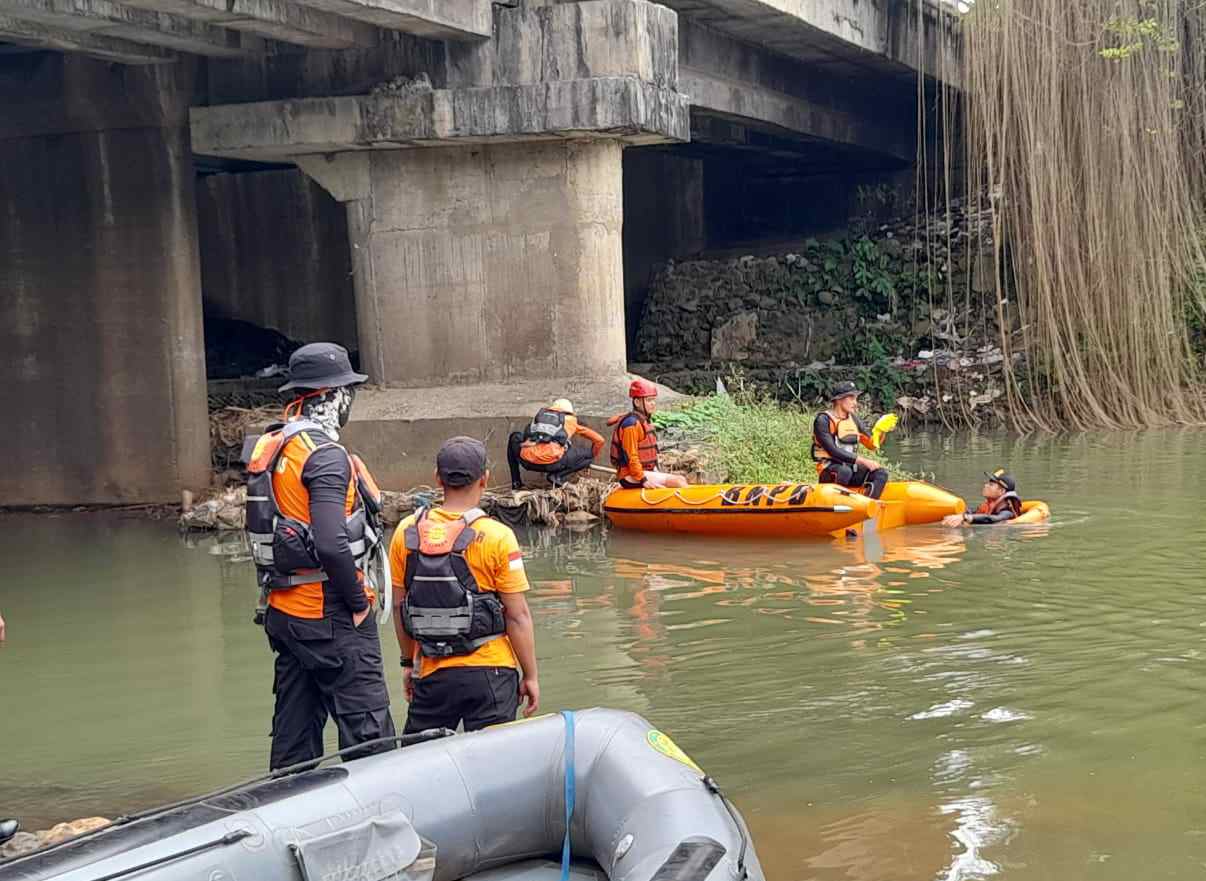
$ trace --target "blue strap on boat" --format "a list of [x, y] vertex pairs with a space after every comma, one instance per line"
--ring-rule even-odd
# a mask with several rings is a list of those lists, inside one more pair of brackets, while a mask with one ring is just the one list
[[575, 725], [575, 715], [573, 711], [560, 711], [565, 720], [565, 781], [564, 785], [566, 830], [563, 845], [561, 867], [561, 881], [568, 881], [570, 872], [571, 848], [571, 822], [575, 804]]

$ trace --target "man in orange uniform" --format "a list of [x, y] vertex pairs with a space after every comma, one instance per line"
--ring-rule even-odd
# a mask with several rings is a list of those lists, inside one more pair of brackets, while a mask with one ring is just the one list
[[611, 418], [607, 423], [614, 426], [611, 442], [610, 459], [621, 485], [627, 488], [650, 487], [684, 487], [688, 484], [683, 476], [658, 470], [658, 442], [651, 418], [656, 409], [657, 386], [648, 380], [636, 379], [629, 386], [629, 396], [632, 402], [632, 409], [629, 413]]
[[486, 516], [478, 507], [489, 478], [484, 444], [470, 437], [454, 437], [443, 444], [437, 455], [436, 480], [444, 491], [443, 505], [405, 518], [394, 533], [389, 552], [394, 589], [395, 627], [401, 653], [405, 693], [410, 706], [404, 732], [409, 733], [440, 727], [455, 729], [462, 721], [467, 732], [514, 720], [521, 699], [526, 699], [525, 717], [533, 715], [539, 708], [539, 689], [532, 617], [524, 594], [529, 588], [517, 539], [511, 528]]
[[[359, 465], [338, 442], [340, 431], [348, 420], [356, 386], [368, 378], [352, 371], [346, 350], [334, 343], [314, 343], [299, 348], [289, 360], [289, 381], [280, 389], [298, 395], [285, 411], [292, 419], [261, 437], [249, 463], [248, 529], [261, 587], [267, 591], [267, 609], [263, 621], [270, 647], [276, 653], [273, 691], [275, 695], [270, 765], [273, 770], [322, 755], [326, 717], [335, 718], [341, 749], [394, 734], [374, 610], [376, 595], [364, 582], [374, 534], [365, 528], [363, 506], [369, 502], [358, 474]], [[391, 746], [379, 745], [372, 753]]]
[[[507, 456], [513, 490], [523, 489], [520, 468], [546, 474], [550, 485], [560, 486], [573, 474], [589, 468], [603, 448], [604, 438], [589, 428], [578, 423], [572, 402], [563, 398], [538, 412], [525, 431], [511, 433], [508, 442]], [[583, 438], [591, 444], [590, 449], [572, 444], [574, 437]]]

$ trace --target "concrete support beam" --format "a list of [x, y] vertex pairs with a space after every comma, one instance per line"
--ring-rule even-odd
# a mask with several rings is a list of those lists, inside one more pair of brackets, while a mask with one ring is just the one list
[[313, 48], [343, 49], [375, 46], [378, 42], [378, 31], [370, 25], [299, 5], [288, 0], [121, 0], [124, 6], [169, 13], [191, 20], [253, 34], [261, 37]]
[[369, 149], [393, 149], [454, 144], [577, 139], [588, 136], [613, 138], [638, 145], [689, 138], [689, 115], [683, 95], [631, 78], [611, 77], [527, 85], [472, 89], [432, 90], [397, 96], [388, 94], [195, 108], [191, 112], [194, 149], [200, 154], [263, 160], [284, 160], [309, 154]]
[[959, 86], [957, 14], [933, 0], [659, 0], [679, 12], [682, 18], [719, 30], [738, 39], [814, 65], [824, 65], [843, 75], [873, 72], [903, 73], [920, 71]]
[[907, 84], [886, 80], [872, 92], [868, 86], [757, 48], [714, 30], [684, 20], [679, 24], [679, 88], [688, 95], [692, 106], [715, 114], [759, 122], [766, 127], [882, 153], [901, 160], [911, 160], [915, 153], [915, 94]]
[[492, 7], [491, 0], [299, 0], [303, 5], [385, 28], [434, 39], [459, 40], [483, 40], [491, 35]]
[[349, 234], [352, 244], [362, 368], [379, 384], [412, 387], [556, 377], [612, 376], [624, 373], [625, 359], [622, 245], [622, 145], [613, 139], [574, 143], [528, 143], [362, 153], [344, 161], [361, 166], [360, 178], [368, 177], [368, 197], [347, 203]]
[[135, 65], [173, 63], [177, 56], [171, 51], [153, 46], [148, 46], [117, 38], [83, 32], [70, 32], [0, 15], [0, 40], [34, 50], [38, 49], [77, 53], [104, 61]]
[[80, 33], [117, 38], [205, 56], [224, 58], [246, 57], [258, 51], [258, 46], [245, 44], [239, 34], [167, 13], [132, 8], [105, 0], [0, 0], [0, 14], [73, 34]]
[[[89, 107], [77, 131], [0, 138], [0, 292], [0, 350], [5, 352], [4, 382], [0, 384], [0, 410], [13, 417], [0, 439], [0, 459], [20, 465], [0, 471], [0, 498], [8, 505], [161, 502], [179, 500], [181, 488], [202, 489], [209, 480], [208, 428], [192, 156], [178, 107], [187, 101], [187, 75], [170, 76], [184, 65], [117, 68], [77, 56], [43, 58], [35, 70], [0, 76], [0, 93], [55, 91], [67, 107]], [[145, 96], [156, 105], [137, 108], [155, 125], [95, 130], [92, 107], [140, 101]]]

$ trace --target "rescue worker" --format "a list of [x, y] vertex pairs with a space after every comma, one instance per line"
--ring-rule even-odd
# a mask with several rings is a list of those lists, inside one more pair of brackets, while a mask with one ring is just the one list
[[14, 818], [8, 818], [4, 819], [0, 819], [0, 845], [1, 845], [13, 838], [20, 829], [20, 822]]
[[652, 488], [688, 486], [684, 476], [658, 470], [659, 449], [656, 433], [651, 420], [656, 409], [657, 385], [640, 377], [630, 384], [629, 391], [632, 407], [631, 412], [608, 419], [608, 424], [614, 426], [611, 440], [610, 459], [612, 466], [616, 468], [618, 483], [627, 488], [648, 487]]
[[[338, 443], [341, 429], [346, 426], [357, 386], [368, 378], [353, 371], [346, 350], [335, 343], [306, 344], [290, 356], [288, 382], [279, 389], [297, 396], [284, 410], [288, 421], [271, 427], [257, 442], [249, 463], [247, 527], [260, 586], [267, 595], [263, 623], [275, 660], [273, 721], [270, 766], [273, 770], [322, 755], [323, 731], [328, 715], [336, 721], [340, 749], [394, 735], [374, 607], [378, 596], [365, 577], [375, 549], [384, 550], [370, 524], [371, 507], [380, 498], [363, 463]], [[368, 754], [393, 747], [387, 744], [368, 749]]]
[[[604, 438], [589, 428], [578, 423], [572, 402], [563, 398], [539, 410], [525, 431], [511, 433], [508, 441], [507, 456], [513, 490], [523, 489], [520, 468], [546, 474], [549, 483], [555, 487], [562, 485], [571, 475], [589, 468], [604, 446]], [[590, 449], [572, 444], [576, 436], [589, 442]]]
[[873, 460], [859, 455], [857, 451], [860, 443], [868, 449], [874, 449], [875, 445], [862, 421], [856, 415], [860, 391], [853, 382], [845, 381], [836, 384], [831, 391], [831, 405], [829, 409], [818, 414], [814, 422], [813, 432], [812, 455], [817, 464], [819, 483], [834, 483], [847, 487], [866, 491], [871, 498], [879, 498], [882, 494], [889, 477], [888, 471]]
[[1022, 512], [1022, 501], [1016, 490], [1016, 482], [1012, 476], [1003, 469], [998, 469], [991, 473], [985, 472], [986, 481], [982, 487], [983, 503], [973, 512], [950, 515], [944, 518], [943, 523], [948, 526], [979, 525], [990, 525], [1006, 522], [1019, 516]]
[[478, 508], [489, 479], [484, 444], [464, 436], [448, 439], [437, 452], [435, 476], [445, 495], [441, 505], [406, 517], [395, 531], [389, 550], [394, 589], [395, 629], [400, 647], [404, 689], [409, 706], [405, 733], [441, 727], [471, 731], [514, 720], [521, 700], [526, 701], [525, 718], [538, 712], [540, 696], [533, 624], [525, 593], [529, 588], [519, 544], [511, 528], [487, 516]]

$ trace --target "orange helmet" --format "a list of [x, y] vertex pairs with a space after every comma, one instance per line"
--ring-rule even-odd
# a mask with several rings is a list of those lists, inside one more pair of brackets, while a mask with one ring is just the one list
[[657, 397], [658, 393], [656, 384], [650, 381], [640, 378], [632, 381], [629, 387], [629, 391], [628, 395], [631, 399]]

